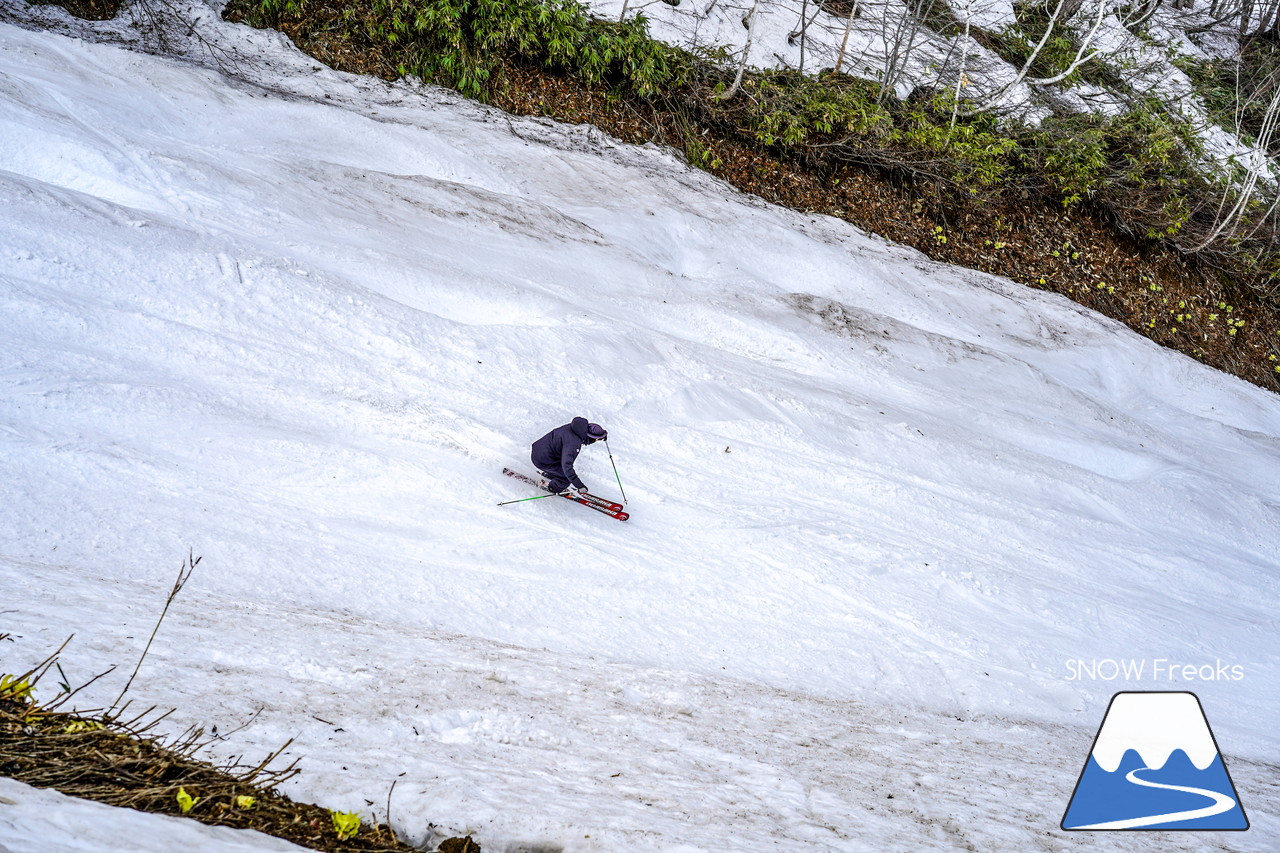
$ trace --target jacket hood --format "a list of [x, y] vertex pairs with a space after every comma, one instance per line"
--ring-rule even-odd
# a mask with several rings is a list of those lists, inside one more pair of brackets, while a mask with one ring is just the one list
[[572, 421], [570, 425], [572, 432], [585, 443], [589, 437], [588, 431], [589, 423], [584, 417], [575, 417]]

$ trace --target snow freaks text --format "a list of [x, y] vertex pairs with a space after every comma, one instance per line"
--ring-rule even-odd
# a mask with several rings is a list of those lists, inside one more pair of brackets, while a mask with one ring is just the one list
[[1166, 683], [1215, 682], [1243, 681], [1246, 676], [1243, 664], [1227, 664], [1220, 659], [1204, 664], [1185, 663], [1163, 658], [1143, 659], [1107, 659], [1071, 659], [1066, 661], [1067, 681], [1153, 681]]

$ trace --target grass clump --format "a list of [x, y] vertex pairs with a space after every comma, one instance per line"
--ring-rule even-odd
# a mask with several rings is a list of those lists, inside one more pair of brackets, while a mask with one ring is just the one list
[[[415, 853], [419, 849], [399, 841], [386, 823], [360, 827], [360, 834], [340, 835], [330, 812], [318, 806], [297, 803], [280, 793], [276, 786], [300, 773], [294, 762], [280, 769], [269, 769], [289, 743], [258, 764], [216, 766], [195, 755], [206, 742], [203, 730], [195, 729], [168, 740], [153, 733], [161, 717], [149, 713], [130, 718], [64, 712], [43, 707], [31, 697], [0, 696], [0, 774], [36, 787], [54, 789], [69, 795], [148, 812], [188, 817], [205, 824], [257, 830], [311, 849], [334, 852]], [[350, 828], [352, 819], [348, 817], [343, 825]]]
[[[157, 733], [168, 713], [156, 714], [154, 706], [130, 717], [129, 702], [121, 703], [140, 669], [172, 603], [201, 560], [192, 554], [183, 563], [146, 646], [121, 693], [109, 708], [86, 711], [62, 710], [81, 690], [115, 670], [115, 666], [74, 690], [64, 680], [53, 700], [41, 703], [35, 693], [41, 679], [54, 667], [71, 638], [49, 657], [23, 674], [0, 674], [0, 774], [35, 787], [54, 789], [68, 795], [147, 812], [188, 817], [205, 824], [256, 830], [311, 849], [336, 853], [421, 853], [420, 849], [401, 841], [388, 823], [364, 822], [360, 815], [294, 802], [279, 791], [279, 785], [298, 775], [297, 759], [282, 767], [272, 767], [291, 745], [291, 739], [254, 766], [231, 762], [218, 767], [198, 756], [214, 740], [197, 726], [172, 737]], [[469, 838], [442, 841], [439, 850], [455, 853], [480, 853], [480, 848]], [[0, 641], [12, 641], [10, 634], [0, 633]]]

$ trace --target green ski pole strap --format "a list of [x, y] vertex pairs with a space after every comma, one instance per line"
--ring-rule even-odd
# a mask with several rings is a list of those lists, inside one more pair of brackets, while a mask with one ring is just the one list
[[502, 502], [500, 502], [496, 505], [503, 506], [520, 502], [528, 501], [560, 496], [558, 493], [547, 493], [549, 494], [539, 495], [531, 497]]

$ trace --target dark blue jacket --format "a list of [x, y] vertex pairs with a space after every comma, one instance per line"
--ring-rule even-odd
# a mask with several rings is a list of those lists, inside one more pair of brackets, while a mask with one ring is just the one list
[[533, 443], [531, 457], [532, 461], [540, 470], [553, 474], [560, 472], [577, 488], [586, 488], [574, 470], [574, 463], [583, 445], [587, 441], [589, 421], [582, 417], [575, 417], [572, 422], [554, 429]]

